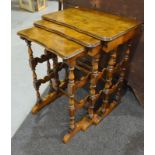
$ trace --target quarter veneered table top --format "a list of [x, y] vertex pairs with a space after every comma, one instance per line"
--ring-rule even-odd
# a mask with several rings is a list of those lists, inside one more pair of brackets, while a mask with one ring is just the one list
[[43, 46], [48, 50], [58, 55], [64, 59], [67, 59], [72, 57], [86, 50], [85, 49], [83, 46], [82, 46], [61, 36], [51, 32], [49, 32], [43, 29], [35, 27], [31, 27], [33, 28], [26, 29], [18, 32], [18, 35], [27, 40], [35, 42]]
[[43, 19], [54, 22], [58, 24], [66, 26], [76, 30], [77, 31], [91, 36], [101, 40], [104, 41], [109, 41], [113, 40], [122, 35], [126, 33], [140, 24], [141, 23], [134, 20], [106, 13], [90, 9], [76, 8], [70, 8], [62, 11], [57, 12], [48, 14], [41, 16], [44, 18]]

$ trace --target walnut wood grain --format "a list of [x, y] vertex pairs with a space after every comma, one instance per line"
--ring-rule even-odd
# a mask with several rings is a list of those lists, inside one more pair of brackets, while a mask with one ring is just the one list
[[27, 29], [18, 32], [18, 35], [22, 37], [23, 39], [27, 39], [27, 40], [35, 42], [43, 46], [49, 51], [56, 54], [57, 55], [64, 59], [68, 59], [77, 55], [78, 54], [82, 53], [86, 49], [82, 46], [61, 36], [54, 33], [52, 33], [42, 29], [34, 27]]
[[99, 45], [100, 45], [101, 41], [85, 34], [78, 32], [72, 29], [65, 26], [60, 25], [52, 22], [50, 22], [46, 20], [39, 20], [34, 23], [35, 26], [46, 30], [57, 34], [62, 36], [68, 39], [76, 42], [77, 43], [81, 44], [82, 46], [89, 47], [95, 47]]
[[41, 16], [44, 18], [43, 19], [47, 20], [66, 26], [96, 38], [101, 40], [104, 41], [109, 41], [113, 40], [122, 35], [126, 33], [132, 29], [138, 26], [140, 23], [135, 20], [106, 13], [90, 9], [78, 8], [71, 8], [61, 11], [57, 12], [48, 14]]

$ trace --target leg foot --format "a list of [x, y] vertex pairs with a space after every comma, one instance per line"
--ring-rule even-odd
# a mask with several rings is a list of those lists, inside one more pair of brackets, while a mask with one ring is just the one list
[[[62, 93], [57, 91], [53, 91], [53, 92], [49, 94], [45, 97], [43, 98], [41, 102], [36, 104], [32, 109], [32, 113], [34, 114], [38, 112], [42, 109], [47, 105], [54, 101], [55, 100], [62, 95]], [[62, 81], [60, 85], [61, 90], [62, 89], [65, 89], [67, 87], [67, 83], [63, 81]]]
[[75, 135], [80, 131], [85, 131], [92, 125], [98, 125], [101, 121], [102, 120], [109, 114], [113, 111], [113, 110], [118, 104], [115, 102], [113, 102], [109, 105], [111, 105], [109, 109], [106, 110], [106, 114], [105, 112], [104, 115], [101, 115], [102, 108], [100, 108], [97, 112], [96, 114], [95, 112], [93, 119], [90, 119], [89, 116], [85, 116], [78, 122], [76, 124], [75, 128], [69, 132], [63, 137], [63, 141], [65, 144], [69, 142], [69, 139], [70, 141], [73, 136], [74, 138], [74, 134]]
[[34, 114], [38, 112], [42, 109], [47, 105], [49, 104], [56, 99], [62, 95], [61, 93], [54, 92], [52, 93], [48, 95], [46, 95], [48, 96], [41, 101], [41, 102], [36, 104], [32, 109], [32, 113]]
[[66, 134], [63, 138], [63, 141], [66, 145], [67, 141], [68, 143], [69, 141], [75, 134], [81, 130], [80, 126], [76, 125], [76, 127], [71, 131]]

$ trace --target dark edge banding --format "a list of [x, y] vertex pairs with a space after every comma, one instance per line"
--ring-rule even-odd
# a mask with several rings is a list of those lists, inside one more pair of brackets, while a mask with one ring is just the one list
[[67, 39], [75, 42], [83, 46], [90, 47], [88, 48], [93, 48], [101, 44], [100, 40], [99, 43], [93, 44], [92, 44], [82, 41], [79, 40], [74, 38], [74, 37], [69, 36], [57, 30], [54, 30], [50, 28], [48, 28], [39, 24], [36, 22], [35, 21], [34, 26], [35, 26], [46, 30], [50, 32], [55, 33]]
[[73, 53], [75, 54], [69, 54], [71, 55], [64, 56], [60, 54], [58, 54], [58, 52], [52, 49], [47, 48], [44, 44], [40, 42], [35, 40], [35, 39], [28, 38], [28, 37], [22, 34], [18, 33], [16, 34], [19, 35], [22, 39], [37, 43], [42, 46], [47, 50], [57, 55], [63, 59], [66, 60], [71, 58], [77, 55], [78, 54], [82, 53], [82, 52], [86, 51], [86, 48], [84, 47], [80, 49], [82, 50], [77, 50]]

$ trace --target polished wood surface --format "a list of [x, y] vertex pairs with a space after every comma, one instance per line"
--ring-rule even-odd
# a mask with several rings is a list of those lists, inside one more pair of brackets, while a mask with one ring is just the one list
[[105, 46], [103, 46], [103, 48], [104, 52], [108, 52], [107, 53], [118, 47], [118, 46], [126, 43], [130, 40], [138, 36], [141, 32], [140, 27], [138, 27], [136, 28], [131, 30], [123, 35], [122, 35], [116, 39], [111, 41], [105, 42], [104, 41]]
[[75, 8], [70, 8], [62, 11], [57, 12], [48, 14], [46, 15], [42, 15], [43, 19], [51, 21], [56, 23], [61, 24], [74, 29], [80, 32], [82, 32], [103, 41], [109, 41], [115, 39], [120, 36], [126, 33], [132, 29], [138, 26], [140, 23], [134, 20], [118, 16], [112, 15], [107, 13], [96, 11], [91, 9]]
[[65, 26], [60, 25], [52, 22], [50, 22], [46, 20], [40, 20], [38, 21], [37, 21], [33, 24], [36, 26], [51, 32], [53, 32], [62, 36], [70, 40], [72, 40], [86, 47], [95, 47], [101, 43], [101, 41], [85, 34], [78, 32], [72, 29]]
[[26, 40], [32, 41], [44, 46], [49, 51], [53, 52], [57, 55], [58, 55], [64, 59], [67, 59], [85, 51], [85, 48], [82, 46], [61, 36], [54, 33], [49, 32], [39, 28], [34, 27], [32, 28], [26, 29], [18, 32], [18, 36], [19, 35], [23, 38], [28, 39]]

